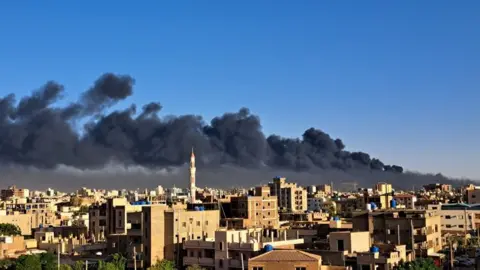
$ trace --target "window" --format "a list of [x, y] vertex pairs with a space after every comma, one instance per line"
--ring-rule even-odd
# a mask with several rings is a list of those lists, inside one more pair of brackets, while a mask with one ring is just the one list
[[209, 220], [205, 221], [205, 225], [208, 226], [208, 221]]
[[253, 267], [253, 270], [263, 270], [263, 267]]
[[306, 270], [306, 267], [295, 267], [295, 270]]
[[338, 251], [344, 251], [344, 241], [342, 240], [337, 240], [337, 247]]
[[182, 222], [182, 227], [186, 228], [184, 227], [186, 227], [186, 222]]
[[438, 230], [438, 224], [435, 224], [435, 231], [437, 234]]
[[201, 226], [201, 225], [200, 221], [197, 221], [197, 226]]
[[459, 225], [458, 224], [459, 228], [464, 228], [464, 225]]
[[225, 243], [221, 242], [219, 244], [219, 250], [223, 251], [224, 249], [224, 244]]

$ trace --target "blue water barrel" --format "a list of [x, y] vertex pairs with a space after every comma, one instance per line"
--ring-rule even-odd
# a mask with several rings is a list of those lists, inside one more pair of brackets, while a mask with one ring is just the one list
[[264, 248], [265, 252], [268, 252], [273, 251], [273, 246], [267, 244]]
[[392, 199], [390, 202], [390, 207], [392, 208], [396, 208], [397, 207], [397, 203], [395, 199]]
[[373, 246], [370, 248], [370, 252], [373, 253], [379, 253], [379, 248], [375, 246]]

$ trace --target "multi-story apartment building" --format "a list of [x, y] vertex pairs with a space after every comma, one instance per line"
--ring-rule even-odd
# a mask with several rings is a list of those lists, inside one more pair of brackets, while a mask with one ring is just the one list
[[441, 225], [441, 217], [434, 211], [428, 210], [392, 209], [390, 210], [380, 210], [369, 212], [355, 213], [352, 222], [354, 231], [369, 231], [372, 235], [374, 242], [379, 242], [389, 244], [406, 245], [408, 249], [412, 250], [412, 241], [417, 256], [424, 256], [438, 251], [442, 249]]
[[234, 230], [220, 229], [215, 232], [215, 237], [211, 239], [199, 240], [190, 240], [185, 242], [183, 246], [186, 251], [186, 255], [183, 261], [184, 266], [198, 265], [207, 269], [230, 269], [242, 267], [242, 260], [245, 268], [248, 268], [249, 259], [259, 255], [263, 250], [265, 246], [270, 245], [271, 247], [285, 249], [293, 249], [295, 245], [303, 244], [304, 240], [297, 237], [288, 237], [287, 232], [272, 231], [256, 228], [258, 229]]
[[465, 235], [473, 230], [478, 230], [480, 227], [480, 205], [472, 205], [460, 203], [456, 204], [428, 205], [428, 209], [435, 210], [441, 218], [441, 222], [442, 234], [450, 233], [451, 234], [461, 234]]
[[423, 188], [428, 192], [450, 192], [454, 189], [452, 189], [452, 185], [447, 184], [443, 184], [435, 183], [436, 184], [432, 184], [424, 185]]
[[28, 198], [29, 196], [29, 190], [27, 189], [19, 189], [15, 187], [17, 186], [12, 186], [7, 189], [4, 189], [0, 191], [0, 199], [3, 200], [7, 200], [13, 198]]
[[293, 212], [303, 212], [307, 210], [307, 190], [299, 186], [295, 183], [287, 183], [285, 178], [279, 177], [275, 177], [272, 183], [269, 183], [270, 191], [272, 196], [276, 196], [278, 200], [278, 205], [281, 210]]
[[321, 185], [317, 185], [316, 187], [316, 191], [322, 193], [326, 195], [331, 195], [333, 192], [332, 186], [327, 184], [323, 184]]
[[469, 186], [465, 191], [466, 195], [466, 199], [468, 204], [479, 204], [480, 202], [480, 187], [476, 186]]
[[232, 217], [241, 218], [243, 223], [241, 228], [251, 228], [255, 227], [260, 228], [279, 228], [279, 221], [277, 201], [277, 197], [270, 195], [269, 187], [259, 187], [256, 191], [256, 196], [248, 196], [232, 197], [230, 203], [231, 213]]
[[415, 209], [415, 204], [417, 200], [417, 198], [415, 195], [411, 194], [395, 194], [393, 197], [393, 198], [396, 202], [398, 208], [399, 207], [410, 209]]
[[55, 210], [57, 209], [53, 203], [27, 203], [24, 198], [23, 201], [18, 203], [11, 203], [9, 202], [5, 204], [5, 209], [0, 211], [0, 223], [9, 223], [14, 224], [19, 226], [21, 230], [23, 235], [31, 235], [33, 229], [53, 225], [53, 226], [60, 225], [60, 219], [58, 219]]
[[[108, 199], [104, 206], [95, 206], [90, 209], [90, 234], [99, 236], [104, 234], [107, 242], [107, 253], [128, 252], [128, 267], [133, 267], [133, 254], [137, 254], [137, 267], [144, 268], [164, 259], [171, 260], [180, 264], [183, 256], [181, 245], [184, 241], [194, 239], [200, 240], [213, 237], [215, 232], [218, 228], [220, 219], [219, 210], [205, 210], [202, 206], [187, 210], [185, 205], [177, 205], [170, 207], [163, 204], [139, 204], [131, 205], [123, 198]], [[103, 221], [105, 226], [93, 226], [93, 222], [99, 223]]]

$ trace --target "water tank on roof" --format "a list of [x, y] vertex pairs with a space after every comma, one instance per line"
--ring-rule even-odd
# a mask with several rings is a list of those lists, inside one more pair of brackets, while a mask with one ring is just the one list
[[397, 207], [397, 203], [395, 199], [392, 199], [390, 202], [390, 207], [392, 208], [396, 208]]
[[377, 209], [377, 205], [373, 202], [369, 203], [371, 204], [371, 209], [373, 210]]
[[370, 248], [370, 252], [373, 253], [378, 253], [379, 252], [379, 248], [375, 246], [373, 246]]
[[200, 211], [200, 208], [197, 206], [195, 206], [194, 209], [196, 211]]
[[272, 246], [268, 244], [264, 247], [265, 252], [268, 252], [273, 251], [273, 246]]
[[200, 209], [200, 211], [205, 211], [205, 207], [203, 206], [201, 206]]
[[337, 216], [336, 216], [332, 219], [335, 221], [339, 221], [341, 219]]

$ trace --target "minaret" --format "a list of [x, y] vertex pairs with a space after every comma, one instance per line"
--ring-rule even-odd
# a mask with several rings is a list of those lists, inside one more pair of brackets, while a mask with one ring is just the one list
[[196, 185], [195, 187], [196, 176], [195, 157], [193, 147], [192, 150], [190, 160], [190, 203], [195, 203], [196, 201]]

